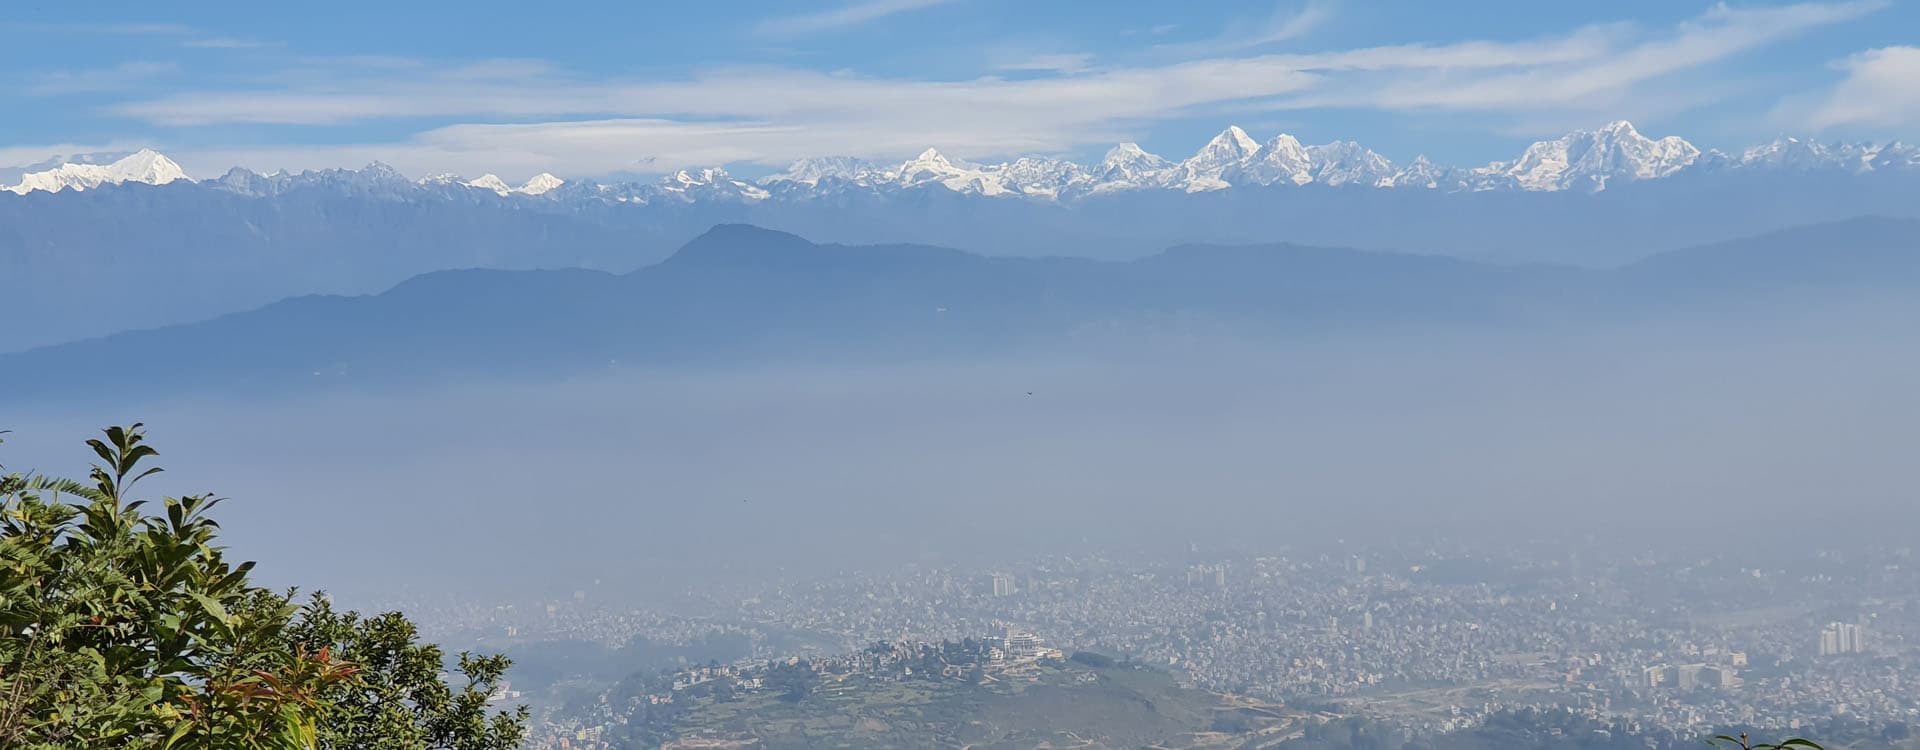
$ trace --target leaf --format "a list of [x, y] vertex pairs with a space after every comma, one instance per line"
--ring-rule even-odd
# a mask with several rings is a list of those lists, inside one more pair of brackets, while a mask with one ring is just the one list
[[146, 687], [141, 690], [141, 698], [149, 704], [158, 704], [165, 698], [165, 685], [157, 682]]
[[97, 439], [90, 439], [85, 442], [101, 459], [109, 464], [115, 463], [115, 458], [110, 448], [104, 443]]
[[203, 594], [196, 592], [191, 592], [191, 596], [200, 604], [207, 614], [222, 625], [230, 625], [232, 619], [224, 607], [217, 601]]
[[317, 742], [317, 727], [292, 704], [285, 704], [280, 709], [281, 727], [275, 738], [275, 750], [311, 750]]
[[192, 725], [191, 721], [183, 720], [177, 724], [162, 747], [170, 750], [186, 736], [192, 729]]

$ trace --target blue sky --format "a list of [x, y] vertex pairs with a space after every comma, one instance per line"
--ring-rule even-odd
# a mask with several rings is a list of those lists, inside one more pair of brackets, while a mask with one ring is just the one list
[[1798, 3], [1280, 0], [1048, 2], [1036, 0], [910, 0], [540, 3], [352, 1], [324, 3], [14, 2], [0, 18], [0, 47], [9, 51], [0, 79], [0, 166], [30, 163], [57, 154], [156, 146], [202, 177], [238, 163], [259, 170], [356, 166], [378, 158], [410, 174], [495, 172], [514, 180], [542, 170], [572, 176], [724, 165], [751, 175], [811, 154], [901, 159], [930, 146], [972, 160], [1044, 153], [1090, 160], [1125, 139], [1177, 160], [1228, 124], [1240, 124], [1261, 140], [1284, 130], [1309, 143], [1354, 139], [1400, 162], [1422, 153], [1445, 164], [1477, 164], [1510, 157], [1531, 141], [1626, 118], [1649, 136], [1680, 135], [1705, 148], [1733, 150], [1786, 133], [1852, 141], [1920, 138], [1920, 9], [1913, 0], [1840, 0]]

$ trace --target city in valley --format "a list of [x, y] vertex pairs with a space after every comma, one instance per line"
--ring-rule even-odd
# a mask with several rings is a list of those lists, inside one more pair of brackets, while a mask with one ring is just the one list
[[[1526, 709], [1561, 710], [1656, 737], [1696, 739], [1727, 727], [1900, 739], [1920, 716], [1920, 652], [1915, 649], [1920, 580], [1909, 548], [1794, 549], [1747, 556], [1715, 550], [1552, 547], [1503, 550], [1346, 544], [1336, 553], [1282, 548], [1255, 554], [1210, 553], [1197, 546], [1163, 561], [1104, 556], [1054, 556], [975, 567], [910, 566], [752, 587], [691, 589], [671, 608], [622, 606], [610, 585], [590, 584], [564, 599], [511, 602], [423, 600], [402, 602], [446, 643], [510, 653], [541, 677], [500, 695], [534, 704], [539, 747], [615, 747], [616, 729], [658, 718], [660, 704], [710, 699], [703, 687], [725, 682], [729, 693], [781, 692], [768, 675], [802, 669], [827, 685], [856, 676], [981, 682], [1037, 665], [1075, 666], [1080, 654], [1164, 673], [1183, 686], [1260, 702], [1291, 713], [1270, 736], [1297, 739], [1314, 724], [1354, 717], [1419, 736], [1447, 736]], [[561, 641], [613, 661], [631, 657], [634, 676], [550, 667], [538, 662], [557, 653]]]

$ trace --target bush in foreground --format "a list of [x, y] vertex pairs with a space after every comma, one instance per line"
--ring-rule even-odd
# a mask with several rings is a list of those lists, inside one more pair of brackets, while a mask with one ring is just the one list
[[527, 711], [493, 712], [486, 702], [509, 664], [503, 657], [458, 655], [458, 684], [448, 684], [439, 647], [419, 642], [417, 628], [398, 612], [373, 616], [336, 612], [325, 597], [273, 592], [250, 583], [251, 562], [231, 563], [215, 542], [219, 526], [207, 515], [220, 501], [210, 494], [162, 499], [157, 506], [129, 495], [138, 481], [159, 471], [142, 464], [155, 455], [138, 423], [87, 442], [99, 460], [86, 482], [0, 471], [0, 747], [12, 748], [361, 749], [507, 750], [521, 743]]

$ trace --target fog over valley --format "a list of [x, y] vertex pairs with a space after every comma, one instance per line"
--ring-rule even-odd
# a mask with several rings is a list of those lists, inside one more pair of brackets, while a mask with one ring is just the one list
[[[568, 591], [598, 579], [607, 589], [668, 598], [712, 579], [1023, 555], [1047, 552], [1174, 552], [1193, 539], [1215, 546], [1314, 544], [1331, 535], [1492, 543], [1517, 536], [1601, 539], [1630, 549], [1876, 535], [1914, 522], [1909, 483], [1920, 398], [1910, 386], [1920, 362], [1901, 345], [1907, 324], [1877, 309], [1730, 331], [1722, 323], [1661, 325], [1578, 337], [1390, 337], [1253, 349], [1230, 341], [1145, 342], [1135, 351], [973, 362], [624, 372], [549, 381], [286, 396], [162, 400], [139, 407], [30, 409], [12, 421], [11, 464], [74, 473], [73, 435], [135, 416], [151, 423], [169, 473], [152, 480], [169, 491], [215, 491], [226, 496], [228, 537], [246, 557], [273, 555], [287, 581], [328, 580], [334, 590], [391, 593], [394, 586]], [[344, 556], [326, 518], [356, 518], [354, 554]], [[434, 562], [478, 547], [491, 551], [452, 569]]]

